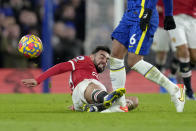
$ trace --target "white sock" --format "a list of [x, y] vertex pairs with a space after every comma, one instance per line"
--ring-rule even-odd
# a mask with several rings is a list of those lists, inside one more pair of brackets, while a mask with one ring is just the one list
[[[124, 63], [124, 60], [123, 59], [119, 59], [111, 57], [110, 60], [110, 75], [112, 86], [112, 87], [114, 90], [119, 88], [123, 88], [125, 87], [126, 75]], [[126, 106], [126, 103], [125, 96], [124, 94], [121, 98], [119, 98], [118, 102], [121, 106], [125, 107], [123, 106]]]
[[132, 68], [134, 70], [143, 75], [149, 80], [150, 80], [158, 84], [166, 89], [170, 94], [170, 95], [174, 95], [178, 90], [178, 86], [173, 83], [165, 76], [155, 67], [149, 63], [144, 61], [145, 60], [141, 60], [135, 64]]

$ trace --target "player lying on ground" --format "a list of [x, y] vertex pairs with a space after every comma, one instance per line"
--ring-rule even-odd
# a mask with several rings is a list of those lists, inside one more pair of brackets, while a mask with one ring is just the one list
[[[111, 107], [112, 103], [113, 103], [125, 93], [125, 89], [124, 88], [120, 88], [108, 94], [105, 87], [98, 79], [98, 73], [100, 73], [104, 71], [110, 56], [110, 50], [108, 47], [104, 46], [99, 46], [94, 50], [90, 56], [79, 56], [73, 59], [66, 62], [60, 63], [52, 67], [35, 79], [26, 79], [22, 80], [23, 84], [27, 86], [28, 87], [34, 87], [36, 86], [48, 78], [48, 77], [71, 71], [70, 83], [70, 87], [72, 91], [72, 98], [74, 109], [77, 111], [87, 111], [89, 112], [102, 111]], [[89, 104], [95, 104], [97, 105], [92, 107], [94, 108], [90, 108]]]

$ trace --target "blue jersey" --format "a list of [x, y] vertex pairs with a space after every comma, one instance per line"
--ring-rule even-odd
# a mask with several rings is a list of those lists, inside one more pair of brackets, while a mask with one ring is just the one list
[[[128, 20], [135, 21], [140, 21], [140, 19], [142, 16], [145, 8], [151, 9], [153, 13], [152, 14], [152, 18], [158, 18], [158, 13], [156, 9], [156, 5], [158, 1], [159, 0], [127, 0], [127, 8], [125, 13], [125, 17], [126, 16]], [[173, 0], [163, 0], [165, 7], [164, 5], [165, 9], [165, 15], [168, 16], [173, 16]]]
[[[152, 43], [154, 34], [158, 26], [159, 21], [158, 14], [156, 7], [158, 0], [127, 0], [127, 8], [120, 23], [117, 27], [112, 34], [112, 39], [115, 39], [125, 46], [128, 50], [128, 52], [130, 52], [141, 55], [146, 55], [149, 53], [150, 47]], [[142, 16], [146, 8], [150, 9], [152, 10], [152, 14], [149, 26], [144, 32], [140, 28], [140, 19]], [[172, 16], [173, 14], [173, 0], [163, 0], [164, 3], [165, 13], [166, 16]]]

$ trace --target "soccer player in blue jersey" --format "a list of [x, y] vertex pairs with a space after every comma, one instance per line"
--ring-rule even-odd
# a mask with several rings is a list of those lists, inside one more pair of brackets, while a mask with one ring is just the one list
[[[124, 58], [128, 51], [128, 65], [134, 70], [143, 75], [148, 79], [156, 83], [165, 88], [169, 92], [174, 103], [176, 107], [177, 112], [183, 112], [184, 105], [185, 101], [185, 90], [184, 85], [181, 84], [177, 85], [168, 80], [168, 78], [163, 75], [156, 67], [147, 62], [143, 60], [143, 56], [147, 55], [149, 53], [150, 47], [152, 43], [154, 34], [158, 26], [159, 21], [158, 14], [156, 9], [156, 5], [158, 0], [127, 0], [127, 8], [118, 26], [113, 32], [111, 36], [113, 40], [112, 51], [110, 62], [110, 75], [113, 89], [125, 87], [126, 76], [124, 64]], [[173, 0], [164, 0], [165, 15], [164, 24], [164, 30], [170, 30], [175, 29], [176, 26], [173, 17]], [[126, 106], [125, 96], [119, 99], [120, 106]]]

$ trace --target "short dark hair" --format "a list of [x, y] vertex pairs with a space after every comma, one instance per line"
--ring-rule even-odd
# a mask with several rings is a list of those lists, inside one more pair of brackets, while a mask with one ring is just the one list
[[92, 52], [92, 54], [94, 54], [101, 50], [105, 51], [109, 54], [111, 54], [111, 51], [109, 47], [107, 46], [97, 46]]

